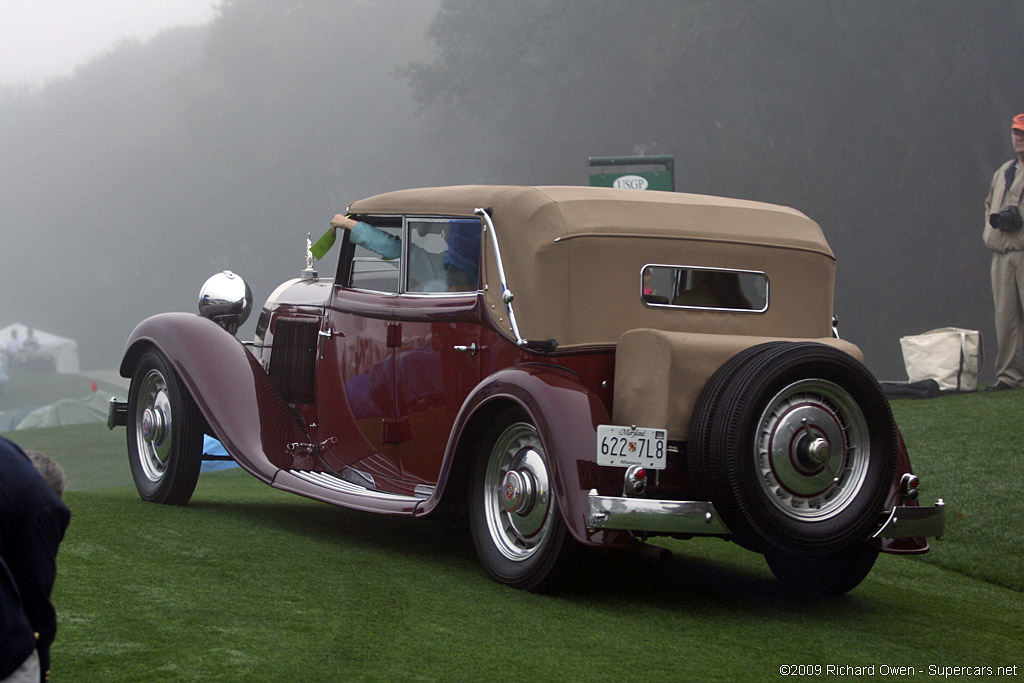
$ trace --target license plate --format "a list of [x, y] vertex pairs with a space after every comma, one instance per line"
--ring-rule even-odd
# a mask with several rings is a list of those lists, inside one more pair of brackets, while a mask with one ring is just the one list
[[650, 469], [665, 469], [667, 460], [667, 431], [662, 429], [640, 428], [631, 426], [601, 425], [597, 427], [597, 464], [605, 466], [627, 467], [635, 465]]

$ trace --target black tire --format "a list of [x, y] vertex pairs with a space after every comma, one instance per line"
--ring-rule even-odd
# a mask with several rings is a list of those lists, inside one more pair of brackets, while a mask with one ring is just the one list
[[769, 552], [765, 556], [770, 569], [783, 586], [788, 590], [808, 597], [820, 597], [844, 594], [859, 585], [871, 570], [879, 554], [878, 543], [866, 542], [855, 544], [840, 551], [817, 557], [799, 556], [776, 552]]
[[725, 362], [712, 376], [705, 385], [694, 407], [690, 422], [687, 464], [691, 482], [694, 488], [694, 497], [698, 499], [707, 499], [710, 495], [710, 487], [706, 475], [711, 466], [710, 459], [714, 456], [710, 443], [712, 426], [715, 422], [721, 396], [725, 387], [753, 356], [758, 355], [787, 342], [769, 342], [744, 349]]
[[163, 354], [156, 350], [149, 350], [142, 355], [134, 371], [130, 387], [126, 428], [130, 467], [137, 490], [144, 500], [158, 503], [182, 505], [188, 502], [196, 486], [202, 462], [203, 429], [204, 421], [194, 401]]
[[804, 556], [827, 556], [866, 540], [877, 527], [895, 465], [897, 442], [895, 426], [888, 403], [875, 379], [862, 363], [836, 348], [816, 343], [779, 343], [753, 348], [734, 364], [726, 363], [709, 394], [702, 397], [691, 424], [691, 470], [739, 544], [754, 550]]
[[537, 592], [546, 592], [557, 587], [567, 568], [573, 564], [579, 548], [563, 521], [554, 491], [550, 465], [537, 431], [526, 416], [518, 412], [512, 412], [499, 419], [489, 430], [476, 455], [470, 480], [469, 509], [471, 536], [482, 564], [492, 579], [516, 588]]

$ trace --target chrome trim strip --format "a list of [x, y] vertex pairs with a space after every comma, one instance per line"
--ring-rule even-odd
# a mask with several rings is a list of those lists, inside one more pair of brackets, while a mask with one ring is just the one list
[[703, 501], [685, 501], [599, 496], [596, 490], [591, 490], [588, 497], [589, 507], [586, 519], [588, 529], [615, 529], [633, 531], [707, 535], [730, 535], [731, 533], [719, 516], [712, 503]]
[[732, 313], [745, 313], [762, 314], [767, 312], [770, 306], [771, 284], [767, 274], [763, 271], [732, 268], [725, 268], [709, 266], [683, 265], [676, 265], [660, 263], [647, 263], [641, 269], [641, 292], [642, 286], [643, 271], [649, 267], [664, 268], [671, 268], [695, 271], [709, 271], [727, 273], [754, 275], [759, 275], [764, 278], [765, 288], [765, 305], [759, 309], [728, 308], [724, 307], [653, 303], [641, 299], [643, 304], [647, 307], [692, 310], [701, 310]]
[[435, 486], [421, 484], [417, 484], [414, 489], [414, 497], [420, 500], [428, 499], [435, 492]]
[[886, 521], [873, 536], [873, 538], [897, 538], [938, 537], [943, 534], [945, 526], [945, 502], [940, 498], [934, 506], [895, 506], [889, 511]]
[[387, 493], [371, 490], [326, 473], [306, 470], [288, 470], [289, 474], [315, 485], [328, 489], [344, 493], [357, 495], [384, 500], [399, 501], [413, 503], [419, 502], [420, 499], [413, 497]]
[[397, 296], [405, 298], [428, 298], [451, 297], [473, 298], [479, 295], [482, 289], [475, 289], [464, 292], [403, 292]]
[[493, 222], [490, 216], [484, 208], [475, 208], [474, 213], [482, 218], [490, 235], [494, 250], [499, 279], [502, 290], [501, 297], [506, 307], [512, 332], [515, 338], [518, 347], [523, 348], [527, 343], [520, 333], [512, 305], [514, 294], [509, 290], [499, 246]]

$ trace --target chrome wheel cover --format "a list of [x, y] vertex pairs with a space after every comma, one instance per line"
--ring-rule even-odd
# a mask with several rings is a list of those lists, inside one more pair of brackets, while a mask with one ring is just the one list
[[834, 383], [821, 379], [806, 379], [794, 383], [779, 391], [768, 403], [758, 423], [755, 450], [758, 480], [770, 503], [791, 519], [808, 522], [832, 519], [850, 506], [864, 486], [870, 459], [870, 435], [866, 420], [858, 403], [846, 390]]
[[484, 510], [489, 534], [495, 546], [504, 557], [513, 561], [526, 561], [539, 550], [548, 536], [557, 514], [556, 504], [552, 496], [547, 466], [539, 436], [533, 426], [527, 423], [514, 423], [504, 430], [495, 443], [490, 454], [484, 479]]
[[135, 436], [139, 461], [145, 476], [154, 483], [159, 482], [165, 474], [173, 440], [173, 420], [169, 392], [166, 377], [156, 369], [148, 371], [141, 381], [135, 408]]

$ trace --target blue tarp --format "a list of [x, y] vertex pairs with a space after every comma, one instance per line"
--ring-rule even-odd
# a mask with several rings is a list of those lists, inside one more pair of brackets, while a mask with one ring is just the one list
[[[203, 449], [204, 455], [213, 456], [229, 457], [228, 453], [220, 441], [209, 435], [204, 435], [204, 442]], [[214, 471], [228, 469], [239, 466], [234, 460], [204, 460], [201, 467], [201, 471]]]

